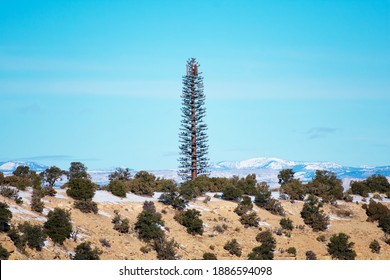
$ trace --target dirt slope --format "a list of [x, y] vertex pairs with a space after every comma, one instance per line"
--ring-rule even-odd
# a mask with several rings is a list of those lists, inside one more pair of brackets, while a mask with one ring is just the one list
[[[12, 225], [15, 225], [26, 220], [35, 223], [43, 224], [46, 219], [45, 214], [55, 207], [70, 209], [74, 232], [76, 237], [65, 242], [63, 246], [54, 245], [49, 238], [41, 252], [27, 249], [28, 256], [24, 255], [17, 251], [10, 239], [4, 233], [0, 233], [0, 243], [9, 251], [13, 251], [9, 259], [69, 259], [69, 255], [80, 242], [89, 241], [103, 251], [101, 259], [113, 260], [128, 259], [156, 259], [156, 253], [152, 250], [148, 253], [142, 253], [140, 248], [148, 245], [139, 240], [134, 232], [127, 234], [121, 234], [114, 230], [111, 221], [115, 210], [119, 211], [122, 217], [130, 219], [130, 225], [134, 225], [137, 215], [142, 211], [142, 202], [122, 201], [116, 198], [98, 202], [99, 214], [85, 214], [72, 207], [73, 200], [67, 197], [62, 189], [56, 197], [44, 197], [45, 207], [44, 214], [39, 214], [30, 210], [30, 192], [23, 192], [24, 202], [20, 207], [11, 200], [0, 196], [0, 200], [8, 204], [13, 213]], [[239, 222], [239, 218], [233, 211], [237, 204], [219, 199], [214, 199], [206, 204], [201, 199], [191, 203], [190, 207], [201, 211], [205, 229], [203, 236], [194, 236], [187, 233], [186, 228], [177, 223], [173, 218], [175, 212], [172, 208], [155, 201], [156, 208], [159, 212], [163, 211], [164, 229], [169, 239], [173, 237], [180, 246], [177, 251], [179, 259], [201, 259], [204, 252], [212, 252], [220, 259], [246, 259], [252, 248], [260, 244], [254, 239], [261, 230], [269, 229], [274, 230], [280, 227], [279, 222], [281, 218], [255, 206], [254, 209], [262, 220], [259, 228], [246, 228]], [[329, 228], [324, 232], [313, 232], [310, 227], [306, 226], [302, 229], [294, 228], [290, 237], [274, 235], [277, 242], [277, 248], [275, 252], [275, 259], [305, 259], [305, 251], [310, 250], [315, 252], [318, 259], [331, 259], [327, 252], [325, 243], [315, 240], [320, 235], [324, 235], [327, 240], [335, 233], [343, 232], [349, 235], [355, 244], [354, 248], [357, 254], [357, 259], [385, 259], [390, 260], [390, 246], [383, 242], [384, 235], [376, 223], [366, 222], [367, 217], [360, 204], [340, 202], [337, 206], [326, 205], [324, 209], [331, 219]], [[299, 215], [304, 203], [298, 202], [281, 201], [288, 217], [293, 220], [294, 226], [304, 226], [303, 221]], [[223, 249], [225, 243], [234, 238], [242, 245], [242, 254], [240, 258], [231, 255]], [[380, 254], [372, 253], [368, 247], [372, 239], [377, 239], [382, 247]], [[288, 247], [295, 247], [298, 252], [295, 258], [284, 252]], [[220, 234], [214, 230], [214, 226], [227, 224], [227, 230]], [[108, 240], [111, 244], [111, 248], [103, 247], [100, 242], [102, 238]], [[350, 212], [352, 216], [344, 217], [344, 212]]]

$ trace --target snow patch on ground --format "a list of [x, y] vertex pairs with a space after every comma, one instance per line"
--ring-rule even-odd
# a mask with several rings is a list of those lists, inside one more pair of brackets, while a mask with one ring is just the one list
[[352, 219], [337, 217], [339, 216], [330, 215], [329, 218], [331, 220], [336, 220], [345, 221], [349, 221]]
[[25, 209], [19, 206], [15, 206], [11, 205], [10, 204], [9, 209], [12, 213], [21, 217], [26, 220], [28, 220], [31, 218], [24, 216], [27, 215], [32, 216], [33, 219], [43, 222], [46, 222], [48, 218], [40, 216], [33, 212]]
[[280, 196], [280, 192], [278, 191], [272, 191], [271, 194], [271, 198], [273, 198], [277, 200], [278, 200]]
[[42, 214], [45, 214], [43, 215], [47, 216], [49, 212], [54, 210], [54, 208], [52, 207], [47, 206], [43, 209]]
[[[373, 194], [371, 192], [368, 197], [365, 198], [359, 195], [351, 195], [353, 199], [353, 202], [365, 203], [369, 203], [370, 199], [372, 199], [377, 202], [386, 203], [390, 203], [390, 198], [388, 198], [382, 197], [382, 200], [377, 199], [373, 198]], [[363, 201], [364, 200], [366, 201]]]
[[56, 198], [67, 199], [68, 197], [66, 194], [66, 190], [64, 189], [56, 189], [57, 192], [55, 196]]
[[78, 240], [82, 241], [88, 238], [90, 238], [90, 236], [86, 234], [81, 233], [77, 233], [77, 235], [76, 235]]
[[30, 192], [28, 189], [25, 191], [20, 191], [19, 190], [18, 195], [24, 199], [29, 200], [31, 198], [32, 194], [32, 189]]
[[111, 218], [112, 216], [112, 215], [104, 211], [100, 210], [98, 210], [98, 214]]
[[125, 202], [137, 202], [154, 201], [158, 201], [159, 196], [160, 197], [161, 193], [155, 193], [153, 197], [147, 197], [136, 195], [132, 193], [127, 193], [127, 197], [126, 198], [122, 198], [118, 197], [107, 191], [102, 190], [98, 190], [95, 194], [93, 201], [100, 203], [113, 204], [117, 204]]
[[260, 221], [259, 224], [259, 226], [271, 226], [271, 224], [268, 224], [270, 223]]
[[209, 208], [205, 206], [198, 205], [189, 203], [188, 206], [188, 208], [199, 210], [200, 212], [205, 211], [210, 211], [210, 208]]
[[220, 198], [213, 197], [216, 195], [222, 196], [223, 193], [221, 192], [206, 192], [205, 195], [197, 198], [195, 199], [199, 201], [204, 201], [208, 195], [209, 198], [210, 196], [210, 201], [220, 201]]

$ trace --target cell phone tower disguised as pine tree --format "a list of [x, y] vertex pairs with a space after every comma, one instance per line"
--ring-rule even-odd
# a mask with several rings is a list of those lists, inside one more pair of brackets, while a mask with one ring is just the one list
[[200, 175], [208, 175], [208, 160], [207, 156], [208, 152], [208, 146], [207, 144], [208, 138], [206, 133], [207, 127], [203, 120], [206, 113], [205, 104], [205, 96], [203, 92], [203, 78], [200, 72], [198, 71], [199, 65], [195, 58], [192, 58], [187, 61], [186, 70], [186, 74], [183, 78], [182, 101], [182, 118], [179, 136], [180, 148], [180, 155], [179, 160], [180, 164], [178, 174], [183, 180], [194, 180]]

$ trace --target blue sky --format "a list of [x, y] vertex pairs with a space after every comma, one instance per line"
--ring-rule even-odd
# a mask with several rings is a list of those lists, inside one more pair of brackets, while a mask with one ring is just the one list
[[204, 78], [209, 140], [209, 156], [211, 161], [238, 160], [262, 156], [272, 156], [290, 160], [310, 160], [331, 161], [350, 166], [371, 165], [390, 165], [390, 1], [6, 1], [0, 0], [0, 118], [2, 122], [2, 133], [0, 139], [0, 161], [24, 159], [67, 168], [71, 161], [83, 161], [90, 169], [122, 166], [138, 169], [168, 169], [177, 167], [180, 108], [181, 78], [185, 73], [185, 61], [192, 56], [198, 58]]

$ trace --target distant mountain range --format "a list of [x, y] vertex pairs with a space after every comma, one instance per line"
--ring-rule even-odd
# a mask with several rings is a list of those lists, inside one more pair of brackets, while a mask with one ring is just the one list
[[370, 166], [356, 167], [350, 167], [344, 166], [331, 162], [327, 162], [315, 161], [311, 162], [307, 161], [290, 161], [274, 158], [259, 157], [241, 161], [225, 161], [217, 163], [212, 166], [212, 171], [232, 171], [234, 170], [239, 171], [248, 170], [255, 171], [266, 170], [270, 171], [274, 170], [278, 172], [283, 169], [293, 169], [295, 175], [305, 181], [310, 180], [315, 174], [315, 170], [328, 170], [336, 173], [339, 178], [354, 178], [359, 179], [367, 177], [374, 174], [380, 174], [389, 177], [390, 175], [390, 166], [368, 167]]
[[37, 171], [35, 172], [40, 172], [44, 171], [47, 167], [47, 166], [39, 164], [34, 162], [26, 161], [8, 161], [6, 162], [0, 162], [0, 172], [7, 173], [11, 173], [19, 166], [27, 166], [32, 170]]
[[[295, 173], [295, 177], [299, 178], [303, 181], [310, 181], [314, 176], [316, 170], [328, 170], [334, 172], [340, 179], [362, 179], [374, 174], [380, 174], [390, 178], [390, 166], [368, 167], [369, 166], [359, 167], [347, 167], [331, 162], [311, 161], [291, 161], [275, 158], [259, 157], [241, 161], [223, 161], [210, 165], [211, 176], [218, 177], [230, 177], [234, 175], [243, 176], [253, 173], [257, 175], [258, 180], [273, 183], [277, 183], [277, 175], [280, 170], [288, 168], [292, 169]], [[27, 161], [10, 161], [6, 162], [0, 162], [0, 172], [7, 174], [12, 173], [18, 166], [22, 165], [29, 166], [31, 170], [39, 172], [46, 170], [47, 166], [33, 162]], [[89, 172], [95, 182], [103, 184], [108, 181], [108, 175], [112, 170], [95, 170]], [[176, 170], [151, 170], [152, 173], [159, 177], [171, 178], [179, 181]]]
[[342, 168], [342, 166], [338, 164], [331, 162], [315, 162], [293, 161], [289, 161], [281, 159], [275, 158], [260, 157], [241, 161], [225, 161], [217, 163], [213, 165], [213, 169], [273, 169], [280, 170], [288, 168], [297, 168], [309, 170], [337, 169]]

